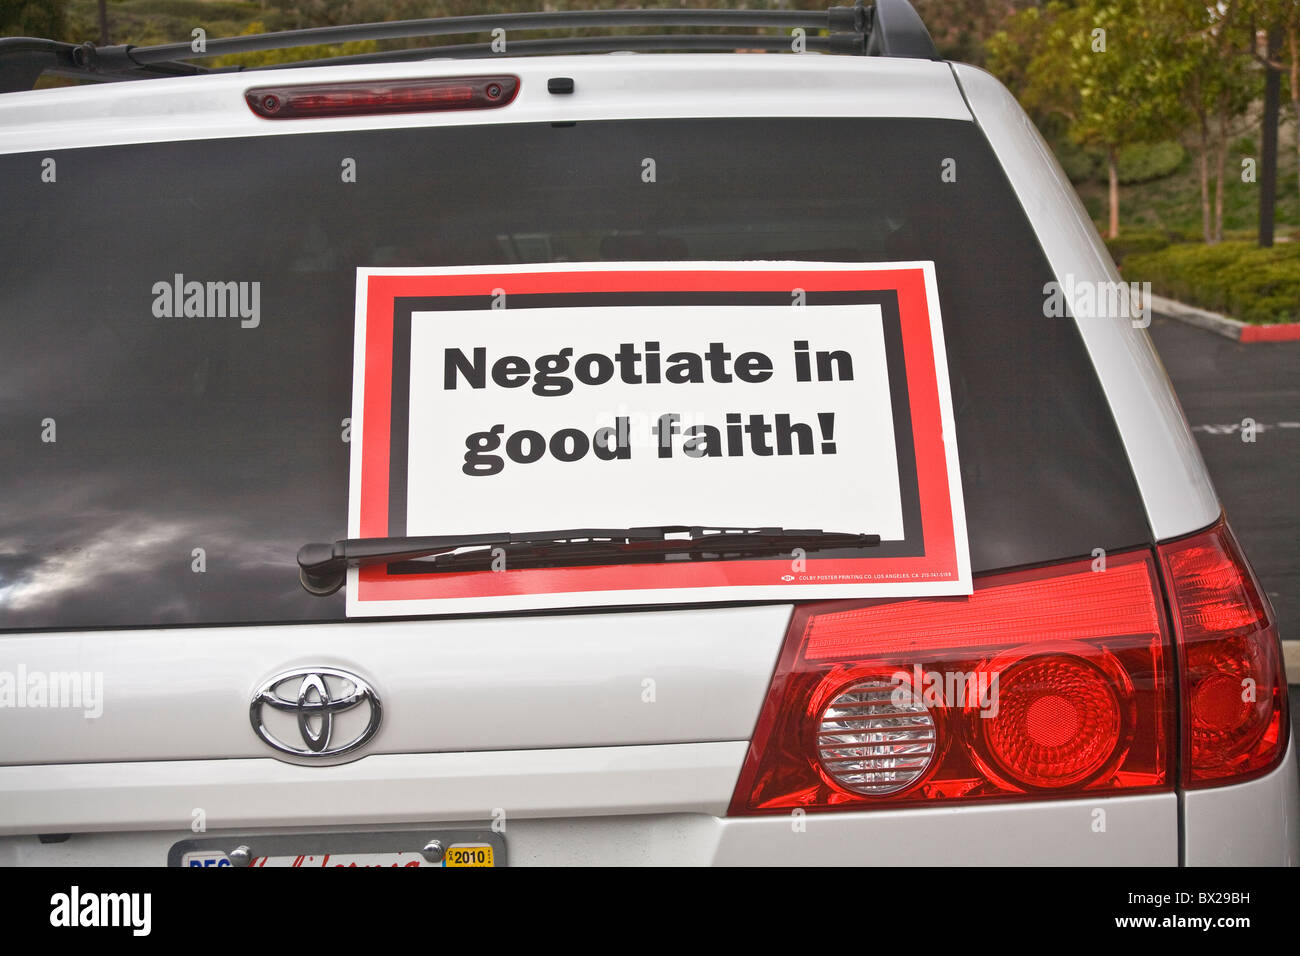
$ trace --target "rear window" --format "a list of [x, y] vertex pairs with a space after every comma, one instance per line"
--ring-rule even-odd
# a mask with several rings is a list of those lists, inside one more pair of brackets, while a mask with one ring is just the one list
[[[593, 122], [369, 131], [59, 150], [55, 182], [42, 182], [43, 153], [0, 156], [5, 224], [0, 249], [0, 629], [342, 620], [344, 596], [312, 597], [299, 587], [295, 557], [299, 545], [346, 535], [355, 271], [358, 266], [436, 266], [606, 260], [733, 260], [934, 261], [944, 323], [973, 566], [977, 572], [1148, 542], [1138, 491], [1074, 322], [1042, 315], [1048, 264], [986, 142], [973, 124], [953, 121], [748, 119]], [[160, 317], [157, 290], [178, 280], [222, 283], [223, 316]]]

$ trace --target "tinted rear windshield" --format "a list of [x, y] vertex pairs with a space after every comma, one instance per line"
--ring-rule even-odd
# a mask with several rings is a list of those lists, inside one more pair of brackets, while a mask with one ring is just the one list
[[[959, 121], [746, 119], [596, 122], [388, 130], [89, 148], [48, 154], [21, 154], [0, 157], [5, 227], [0, 240], [0, 629], [341, 620], [344, 596], [312, 597], [299, 586], [295, 556], [301, 544], [346, 536], [355, 281], [358, 266], [435, 266], [617, 260], [729, 260], [934, 261], [945, 331], [973, 565], [976, 572], [1128, 546], [1150, 540], [1134, 481], [1073, 320], [1044, 317], [1044, 285], [1053, 277], [1009, 185], [976, 126]], [[155, 315], [156, 285], [177, 279], [224, 282], [225, 315], [179, 318]]]

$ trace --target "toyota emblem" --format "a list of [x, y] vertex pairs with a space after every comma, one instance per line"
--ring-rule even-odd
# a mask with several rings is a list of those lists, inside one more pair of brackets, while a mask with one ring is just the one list
[[[298, 757], [335, 757], [354, 751], [370, 740], [378, 730], [382, 714], [379, 697], [365, 680], [347, 671], [326, 667], [314, 667], [281, 673], [265, 681], [253, 695], [250, 705], [250, 721], [257, 736], [279, 752]], [[264, 707], [294, 716], [302, 747], [286, 742], [268, 730]], [[345, 740], [339, 740], [336, 731], [336, 716], [363, 707], [369, 709], [364, 729]]]

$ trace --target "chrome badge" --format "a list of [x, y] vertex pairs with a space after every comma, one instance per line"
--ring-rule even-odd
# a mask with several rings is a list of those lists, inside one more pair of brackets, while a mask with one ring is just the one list
[[[365, 680], [347, 671], [326, 667], [316, 667], [283, 672], [265, 681], [254, 694], [250, 703], [250, 721], [255, 732], [265, 743], [282, 753], [297, 757], [336, 757], [358, 749], [371, 739], [378, 729], [383, 714], [379, 697]], [[295, 724], [303, 746], [287, 743], [269, 729], [266, 708], [289, 716], [288, 720], [281, 720], [283, 734]], [[346, 721], [350, 725], [340, 740], [339, 718], [361, 707], [368, 708]]]

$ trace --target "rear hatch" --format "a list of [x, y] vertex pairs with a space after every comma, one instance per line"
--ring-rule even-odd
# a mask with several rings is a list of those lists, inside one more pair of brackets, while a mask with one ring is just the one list
[[[527, 66], [519, 101], [488, 120], [312, 121], [289, 132], [250, 117], [233, 78], [143, 84], [120, 130], [89, 132], [81, 144], [58, 124], [63, 101], [69, 123], [110, 91], [19, 94], [11, 116], [31, 116], [39, 100], [52, 145], [42, 149], [40, 124], [17, 125], [0, 163], [8, 227], [0, 237], [0, 495], [0, 669], [16, 674], [99, 674], [100, 702], [82, 710], [6, 709], [0, 761], [43, 794], [74, 764], [241, 759], [275, 765], [248, 723], [249, 696], [275, 672], [329, 665], [363, 674], [383, 696], [386, 724], [364, 752], [373, 756], [717, 743], [730, 747], [716, 762], [727, 791], [754, 730], [791, 616], [792, 604], [627, 607], [391, 620], [348, 619], [344, 592], [316, 597], [300, 587], [295, 555], [302, 544], [347, 537], [357, 268], [514, 265], [519, 263], [797, 260], [852, 263], [933, 262], [941, 311], [972, 569], [977, 574], [1151, 546], [1141, 497], [1075, 322], [1044, 316], [1043, 289], [1054, 277], [1007, 179], [942, 63], [780, 67], [780, 81], [817, 106], [808, 113], [744, 96], [746, 75], [559, 63], [550, 68], [600, 91], [603, 114], [577, 119], [546, 99], [544, 66]], [[158, 297], [188, 281], [238, 283], [239, 312], [165, 316]], [[638, 809], [635, 798], [572, 799], [569, 813]], [[27, 801], [18, 829], [28, 832], [66, 821]], [[201, 112], [216, 101], [217, 138], [204, 138]], [[537, 527], [548, 527], [546, 499], [537, 500]], [[141, 827], [184, 822], [126, 817]], [[539, 793], [534, 812], [559, 812]]]

